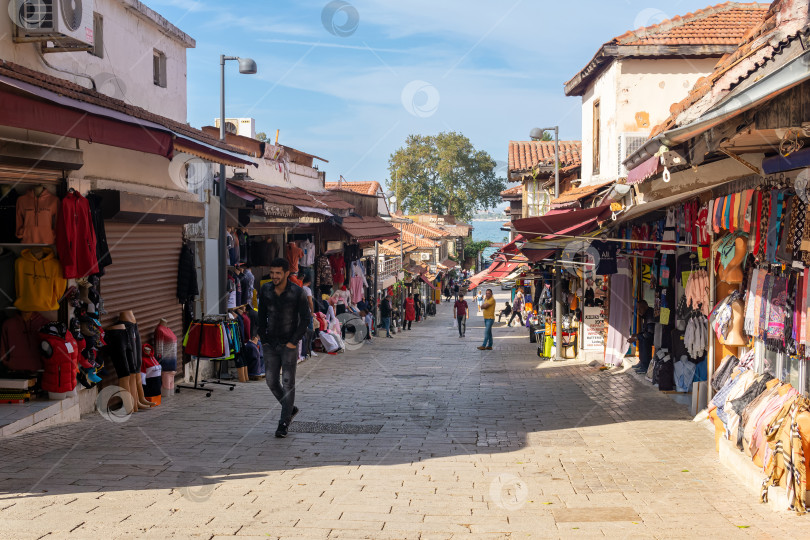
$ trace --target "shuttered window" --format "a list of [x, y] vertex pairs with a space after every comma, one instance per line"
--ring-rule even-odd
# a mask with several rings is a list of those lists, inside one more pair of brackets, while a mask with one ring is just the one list
[[178, 337], [178, 342], [182, 341], [182, 307], [176, 297], [179, 258], [182, 245], [182, 225], [165, 225], [122, 223], [107, 221], [105, 227], [113, 264], [105, 269], [105, 274], [101, 279], [101, 294], [107, 314], [102, 319], [102, 324], [105, 328], [116, 319], [121, 311], [132, 310], [135, 316], [143, 343], [152, 342], [154, 330], [160, 318], [166, 318], [171, 329]]

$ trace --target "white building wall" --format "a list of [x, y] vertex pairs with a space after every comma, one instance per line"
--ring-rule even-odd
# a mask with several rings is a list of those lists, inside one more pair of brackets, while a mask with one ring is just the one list
[[[94, 11], [101, 14], [104, 20], [103, 27], [104, 58], [99, 58], [88, 52], [50, 53], [44, 55], [46, 60], [55, 67], [93, 77], [97, 84], [98, 91], [182, 123], [186, 123], [187, 111], [186, 47], [194, 47], [194, 40], [175, 29], [186, 42], [173, 37], [162, 27], [125, 5], [138, 3], [131, 0], [94, 0]], [[12, 42], [13, 24], [5, 9], [7, 2], [3, 2], [0, 24], [0, 58], [57, 77], [69, 80], [84, 87], [90, 87], [90, 82], [85, 78], [47, 68], [37, 53], [39, 43], [16, 43]], [[153, 52], [156, 48], [167, 57], [167, 87], [163, 88], [155, 85], [153, 78]]]
[[[699, 59], [678, 58], [672, 59], [639, 59], [631, 58], [616, 61], [596, 79], [583, 96], [582, 115], [582, 185], [598, 183], [614, 180], [618, 177], [620, 159], [619, 152], [619, 138], [622, 133], [630, 133], [648, 137], [653, 127], [669, 118], [671, 105], [685, 98], [698, 79], [711, 73], [718, 60], [717, 58]], [[601, 119], [600, 171], [598, 175], [593, 175], [593, 104], [596, 99], [600, 99]]]
[[250, 166], [246, 168], [227, 167], [227, 177], [231, 178], [235, 172], [247, 172], [248, 176], [254, 181], [267, 185], [283, 187], [295, 187], [310, 191], [325, 191], [322, 173], [316, 169], [293, 163], [289, 164], [288, 173], [285, 178], [282, 166], [275, 162], [261, 158], [255, 158], [259, 167]]

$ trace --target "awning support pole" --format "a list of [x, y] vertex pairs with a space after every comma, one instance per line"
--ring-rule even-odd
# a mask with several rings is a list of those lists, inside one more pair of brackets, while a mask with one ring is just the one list
[[[704, 247], [709, 247], [709, 244], [696, 244], [660, 241], [608, 238], [604, 238], [597, 236], [591, 237], [587, 236], [571, 235], [552, 233], [545, 233], [546, 235], [554, 237], [594, 241], [598, 240], [610, 242], [636, 244], [653, 244], [657, 246], [693, 247], [695, 248]], [[521, 234], [538, 235], [543, 233], [521, 231], [515, 231]], [[521, 249], [530, 244], [535, 242], [524, 242]], [[541, 240], [540, 241], [552, 242], [555, 239]], [[531, 248], [532, 249], [547, 249], [543, 247]]]
[[561, 299], [562, 291], [561, 268], [557, 268], [555, 272], [555, 300], [556, 322], [556, 347], [555, 360], [560, 361], [562, 360], [562, 303]]
[[[716, 251], [713, 245], [710, 252], [710, 257], [708, 261], [709, 283], [709, 305], [713, 307], [716, 294], [716, 284], [715, 265], [714, 263]], [[709, 318], [707, 336], [708, 334], [707, 361], [707, 380], [711, 381], [714, 371], [715, 342], [713, 333], [711, 329], [711, 320]], [[712, 385], [708, 383], [707, 392], [707, 399], [710, 401], [713, 397]], [[712, 232], [710, 240], [714, 241], [714, 235]]]

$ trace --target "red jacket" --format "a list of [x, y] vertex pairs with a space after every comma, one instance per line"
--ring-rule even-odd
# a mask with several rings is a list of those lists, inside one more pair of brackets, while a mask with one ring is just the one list
[[43, 390], [56, 393], [62, 393], [72, 391], [76, 385], [77, 377], [77, 365], [79, 353], [77, 342], [69, 331], [63, 338], [40, 332], [40, 339], [51, 346], [52, 352], [50, 358], [43, 358], [44, 370], [41, 386]]
[[58, 255], [63, 268], [64, 277], [68, 279], [88, 276], [99, 272], [96, 254], [96, 237], [92, 222], [89, 203], [86, 198], [76, 191], [69, 191], [62, 201], [57, 223], [57, 236], [56, 243]]

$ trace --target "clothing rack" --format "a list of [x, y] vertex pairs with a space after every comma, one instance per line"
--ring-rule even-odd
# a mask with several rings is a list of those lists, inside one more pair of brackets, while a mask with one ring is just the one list
[[[187, 385], [177, 385], [175, 390], [176, 394], [180, 392], [179, 388], [184, 388], [206, 392], [206, 397], [210, 397], [214, 389], [209, 388], [205, 388], [205, 384], [217, 384], [229, 387], [231, 392], [237, 384], [231, 383], [226, 383], [221, 381], [221, 360], [212, 360], [216, 363], [216, 370], [217, 380], [205, 380], [200, 383], [199, 376], [199, 367], [201, 358], [199, 353], [202, 349], [203, 332], [201, 331], [199, 344], [197, 352], [196, 359], [194, 382], [193, 386]], [[224, 323], [230, 320], [228, 315], [208, 315], [197, 321], [193, 321], [192, 324], [217, 324]]]

